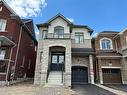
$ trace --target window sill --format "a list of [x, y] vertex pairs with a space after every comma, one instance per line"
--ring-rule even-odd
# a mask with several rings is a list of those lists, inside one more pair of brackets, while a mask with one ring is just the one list
[[1, 32], [8, 32], [5, 30], [6, 31], [0, 30], [0, 31]]
[[0, 73], [0, 75], [6, 75], [6, 73]]

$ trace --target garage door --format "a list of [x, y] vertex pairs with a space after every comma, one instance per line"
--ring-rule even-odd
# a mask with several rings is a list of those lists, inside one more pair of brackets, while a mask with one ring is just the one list
[[83, 84], [88, 83], [88, 74], [87, 67], [72, 67], [72, 84]]
[[121, 76], [121, 70], [119, 69], [102, 69], [103, 75], [103, 83], [122, 83]]

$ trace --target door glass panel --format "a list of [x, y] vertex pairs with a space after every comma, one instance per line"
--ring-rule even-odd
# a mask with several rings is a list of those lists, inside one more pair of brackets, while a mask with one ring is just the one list
[[59, 56], [59, 64], [62, 64], [64, 61], [64, 56]]
[[57, 64], [57, 58], [58, 60], [57, 56], [58, 57], [57, 55], [53, 55], [52, 58], [52, 63]]

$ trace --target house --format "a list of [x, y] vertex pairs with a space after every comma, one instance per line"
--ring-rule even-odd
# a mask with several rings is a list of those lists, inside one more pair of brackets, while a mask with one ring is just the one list
[[126, 56], [125, 52], [127, 47], [125, 46], [126, 44], [126, 40], [124, 36], [126, 36], [126, 33], [124, 32], [107, 31], [106, 31], [99, 33], [97, 37], [93, 39], [93, 46], [95, 50], [96, 53], [94, 61], [95, 80], [97, 82], [101, 84], [126, 84], [127, 82], [127, 73], [126, 75], [127, 70], [126, 66], [127, 66], [126, 62], [125, 59], [126, 61]]
[[93, 31], [92, 29], [85, 25], [76, 25], [69, 21], [67, 18], [60, 14], [57, 14], [57, 15], [50, 19], [46, 22], [41, 24], [37, 24], [37, 26], [40, 32], [39, 33], [38, 47], [36, 65], [34, 81], [34, 84], [47, 85], [59, 85], [70, 86], [73, 84], [81, 84], [90, 83], [94, 84], [94, 80], [93, 63], [93, 56], [94, 52], [92, 48], [91, 41], [91, 35]]
[[34, 75], [35, 62], [36, 58], [36, 53], [35, 48], [37, 44], [37, 42], [35, 38], [34, 28], [33, 25], [33, 21], [30, 19], [21, 19], [7, 4], [4, 0], [1, 0], [0, 3], [0, 84], [2, 85], [7, 84], [7, 83], [12, 81], [15, 82], [20, 81], [26, 78], [32, 78]]
[[117, 51], [121, 53], [122, 55], [122, 76], [123, 84], [127, 84], [127, 29], [125, 29], [119, 33], [115, 38], [116, 39]]

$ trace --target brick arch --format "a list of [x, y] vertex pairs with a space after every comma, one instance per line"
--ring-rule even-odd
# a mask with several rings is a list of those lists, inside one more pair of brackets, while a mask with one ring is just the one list
[[53, 46], [49, 47], [49, 49], [50, 53], [51, 51], [58, 52], [65, 52], [66, 48], [62, 46]]

